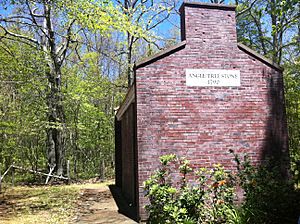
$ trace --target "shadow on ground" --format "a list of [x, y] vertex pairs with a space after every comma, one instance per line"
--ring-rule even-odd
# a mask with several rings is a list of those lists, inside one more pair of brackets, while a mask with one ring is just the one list
[[81, 195], [77, 203], [77, 209], [76, 216], [73, 223], [78, 223], [85, 224], [89, 223], [94, 224], [109, 224], [107, 223], [114, 224], [136, 224], [136, 222], [129, 218], [123, 215], [118, 212], [118, 208], [110, 191], [108, 187], [104, 187], [99, 189], [84, 189], [81, 193]]

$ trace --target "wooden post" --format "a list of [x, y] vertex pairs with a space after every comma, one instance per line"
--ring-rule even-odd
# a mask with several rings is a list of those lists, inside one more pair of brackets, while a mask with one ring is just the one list
[[105, 162], [106, 161], [102, 160], [103, 174], [103, 180], [105, 180]]
[[12, 167], [12, 187], [16, 186], [15, 185], [15, 169], [16, 168]]
[[100, 180], [102, 183], [105, 179], [105, 164], [104, 160], [102, 160], [100, 166]]
[[70, 162], [71, 161], [67, 160], [67, 177], [68, 179], [67, 184], [70, 184]]

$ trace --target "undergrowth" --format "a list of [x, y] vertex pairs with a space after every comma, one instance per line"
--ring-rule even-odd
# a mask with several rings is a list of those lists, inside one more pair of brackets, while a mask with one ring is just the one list
[[[257, 224], [287, 224], [296, 223], [300, 213], [300, 196], [299, 191], [295, 189], [293, 184], [282, 171], [282, 167], [275, 161], [270, 160], [258, 167], [251, 165], [251, 162], [246, 155], [241, 160], [237, 155], [233, 155], [237, 165], [237, 172], [227, 171], [220, 164], [214, 165], [211, 169], [201, 168], [196, 170], [191, 167], [189, 161], [183, 158], [179, 158], [175, 155], [165, 155], [160, 158], [161, 167], [144, 183], [146, 193], [149, 203], [146, 208], [149, 214], [149, 223], [154, 224], [172, 223], [183, 224], [242, 224], [246, 223]], [[238, 196], [237, 189], [241, 190]]]

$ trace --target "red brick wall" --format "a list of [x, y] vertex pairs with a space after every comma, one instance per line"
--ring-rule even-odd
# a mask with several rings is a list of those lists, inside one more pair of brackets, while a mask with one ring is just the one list
[[[187, 5], [184, 9], [185, 11], [186, 44], [185, 48], [137, 69], [136, 74], [137, 131], [138, 161], [138, 179], [140, 211], [140, 217], [146, 218], [143, 207], [146, 202], [144, 196], [143, 183], [157, 167], [159, 155], [172, 153], [186, 157], [196, 166], [210, 166], [215, 163], [220, 163], [228, 169], [234, 169], [233, 157], [227, 152], [231, 149], [238, 153], [247, 153], [254, 163], [262, 160], [266, 154], [275, 149], [287, 150], [287, 139], [283, 100], [283, 86], [282, 75], [280, 71], [271, 67], [241, 50], [237, 47], [235, 13], [233, 9], [223, 8], [191, 7]], [[241, 87], [186, 87], [186, 76], [185, 69], [240, 69], [241, 81]]]

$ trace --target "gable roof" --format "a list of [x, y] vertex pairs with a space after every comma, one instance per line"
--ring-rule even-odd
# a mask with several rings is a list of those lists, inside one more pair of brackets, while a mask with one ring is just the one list
[[191, 7], [199, 8], [216, 9], [220, 9], [224, 10], [235, 11], [236, 7], [236, 5], [231, 5], [221, 4], [211, 3], [195, 2], [190, 2], [185, 0], [180, 8], [182, 8], [186, 6]]
[[[144, 59], [137, 63], [136, 62], [135, 69], [137, 69], [143, 67], [152, 63], [160, 59], [170, 55], [186, 47], [186, 41], [183, 41], [178, 44], [159, 52], [160, 53], [154, 54], [154, 55]], [[257, 59], [263, 63], [281, 72], [283, 72], [284, 69], [277, 64], [273, 62], [269, 59], [267, 58], [255, 51], [243, 44], [238, 42], [237, 46], [238, 48], [247, 54]]]
[[284, 69], [277, 64], [255, 51], [245, 45], [241, 43], [238, 43], [237, 45], [239, 49], [251, 56], [257, 59], [263, 63], [281, 72], [283, 72]]
[[128, 91], [124, 99], [124, 100], [119, 108], [116, 113], [116, 117], [119, 122], [121, 120], [123, 115], [127, 110], [130, 105], [135, 101], [135, 85], [132, 85]]

